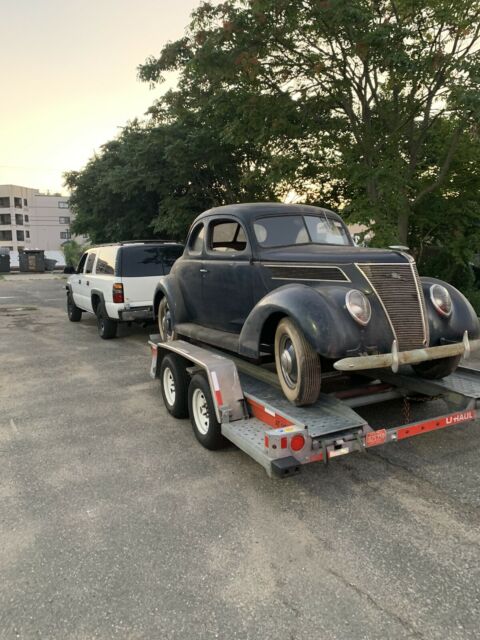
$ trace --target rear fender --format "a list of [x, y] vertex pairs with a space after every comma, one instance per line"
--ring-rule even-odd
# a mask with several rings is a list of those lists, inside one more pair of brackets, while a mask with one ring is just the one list
[[153, 304], [153, 310], [156, 317], [158, 313], [158, 307], [162, 298], [166, 297], [168, 301], [173, 325], [188, 321], [188, 318], [182, 294], [180, 288], [177, 283], [175, 278], [174, 278], [169, 275], [159, 277], [159, 282], [155, 290]]
[[372, 321], [364, 328], [352, 319], [345, 306], [345, 295], [352, 286], [322, 286], [318, 288], [301, 284], [291, 284], [275, 289], [259, 301], [247, 318], [240, 334], [239, 349], [240, 354], [249, 358], [258, 358], [260, 354], [260, 346], [263, 330], [270, 318], [285, 316], [292, 318], [303, 332], [307, 340], [320, 355], [331, 359], [364, 353], [374, 353], [378, 351], [390, 350], [393, 339], [392, 332], [384, 313], [375, 296], [369, 297], [372, 307]]
[[[421, 280], [426, 306], [430, 332], [430, 346], [436, 346], [441, 344], [445, 341], [452, 342], [457, 342], [461, 341], [465, 331], [468, 331], [469, 338], [474, 339], [480, 337], [480, 327], [476, 312], [465, 296], [453, 286], [443, 281], [434, 278], [422, 277]], [[442, 317], [436, 310], [430, 298], [430, 289], [433, 284], [439, 284], [445, 287], [449, 292], [452, 299], [453, 308], [452, 313], [448, 318]]]

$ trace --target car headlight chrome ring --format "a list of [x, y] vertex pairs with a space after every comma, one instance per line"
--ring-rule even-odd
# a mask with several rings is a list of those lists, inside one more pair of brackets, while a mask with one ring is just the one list
[[430, 298], [432, 303], [436, 310], [440, 315], [444, 317], [448, 317], [451, 315], [453, 306], [452, 301], [450, 294], [447, 289], [443, 285], [435, 284], [430, 287]]
[[371, 318], [371, 306], [369, 301], [365, 295], [359, 290], [352, 289], [347, 292], [345, 300], [346, 307], [352, 317], [355, 321], [365, 327], [369, 322]]

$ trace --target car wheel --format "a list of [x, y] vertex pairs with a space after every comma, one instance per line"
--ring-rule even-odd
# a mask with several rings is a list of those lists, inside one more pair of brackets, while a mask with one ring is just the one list
[[73, 297], [72, 293], [68, 290], [67, 297], [67, 313], [68, 317], [71, 322], [79, 322], [82, 317], [82, 310], [76, 306]]
[[176, 339], [176, 334], [173, 328], [172, 318], [168, 301], [166, 297], [163, 297], [159, 305], [158, 310], [158, 321], [159, 331], [160, 337], [162, 342], [167, 342]]
[[456, 356], [429, 361], [426, 361], [412, 366], [415, 372], [420, 376], [427, 379], [441, 379], [453, 373], [457, 368], [461, 359], [460, 355]]
[[204, 374], [198, 372], [191, 379], [188, 391], [188, 404], [191, 422], [195, 436], [202, 446], [211, 450], [216, 450], [225, 446], [227, 441], [221, 434], [221, 426], [216, 417], [215, 409], [211, 393], [209, 384]]
[[278, 325], [275, 335], [275, 359], [277, 372], [282, 389], [286, 397], [297, 406], [312, 404], [318, 399], [321, 386], [321, 370], [320, 357], [311, 346], [293, 320], [289, 318], [283, 318]]
[[176, 418], [188, 418], [188, 395], [189, 377], [183, 360], [177, 357], [173, 354], [169, 354], [163, 358], [160, 369], [161, 390], [164, 403], [169, 413]]
[[118, 322], [108, 317], [108, 315], [105, 308], [104, 303], [100, 302], [97, 307], [96, 311], [98, 331], [101, 338], [104, 339], [111, 339], [116, 337]]

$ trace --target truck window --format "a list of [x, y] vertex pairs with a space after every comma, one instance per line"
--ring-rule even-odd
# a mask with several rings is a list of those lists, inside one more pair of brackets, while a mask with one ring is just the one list
[[96, 266], [95, 270], [96, 274], [114, 275], [115, 271], [116, 247], [102, 247], [99, 252]]
[[92, 252], [88, 254], [88, 256], [86, 264], [85, 273], [88, 274], [92, 273], [93, 269], [94, 261], [95, 263], [96, 254]]
[[121, 277], [137, 277], [158, 276], [163, 275], [163, 267], [164, 247], [160, 246], [143, 245], [122, 247], [121, 254]]

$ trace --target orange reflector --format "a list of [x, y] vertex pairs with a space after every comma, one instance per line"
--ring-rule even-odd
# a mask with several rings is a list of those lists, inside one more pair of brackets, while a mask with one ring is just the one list
[[282, 437], [281, 440], [281, 448], [286, 450], [288, 443], [287, 437]]
[[298, 434], [294, 436], [293, 436], [290, 442], [290, 447], [292, 451], [299, 451], [304, 447], [305, 443], [305, 439], [302, 435]]
[[265, 448], [269, 448], [269, 439], [268, 435], [265, 435], [264, 438], [264, 444]]

